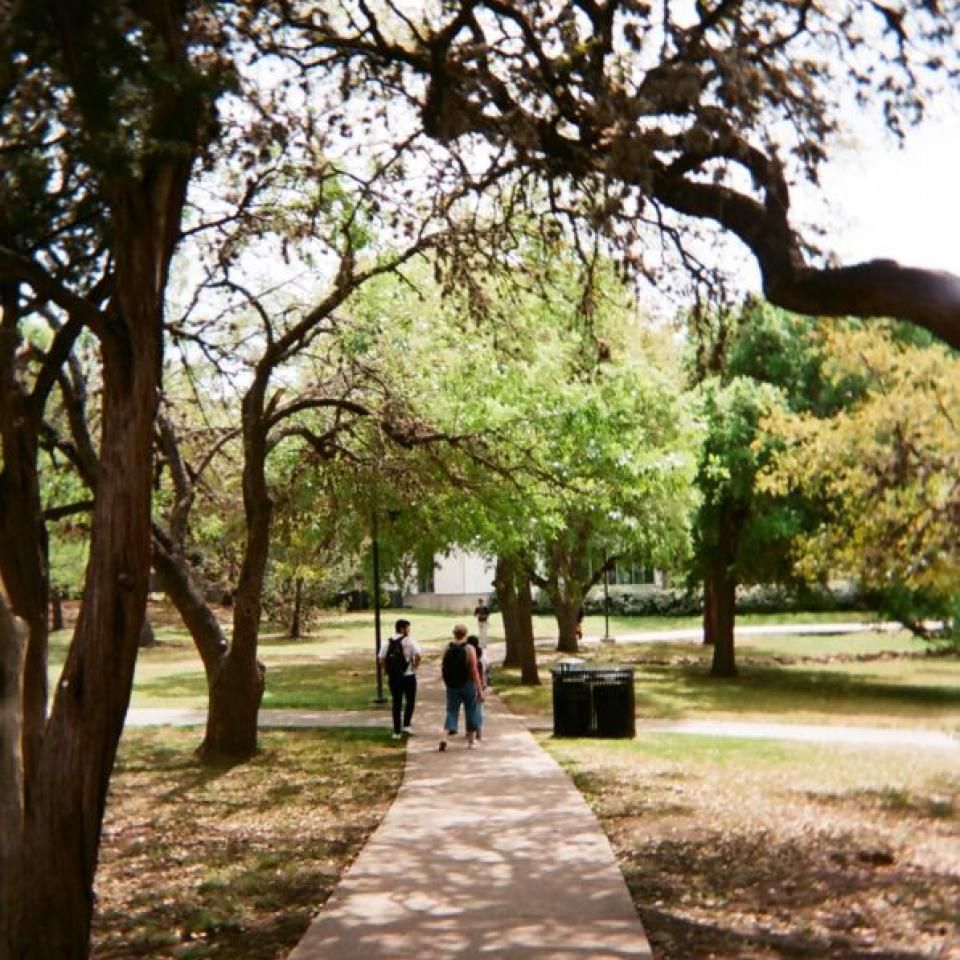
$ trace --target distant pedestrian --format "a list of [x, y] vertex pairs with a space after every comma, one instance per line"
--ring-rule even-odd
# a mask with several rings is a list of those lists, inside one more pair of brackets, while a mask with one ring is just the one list
[[381, 666], [386, 672], [391, 696], [393, 731], [393, 739], [401, 738], [401, 731], [409, 735], [413, 733], [412, 725], [417, 693], [417, 682], [416, 671], [420, 664], [422, 655], [419, 646], [410, 636], [411, 623], [405, 619], [398, 619], [395, 624], [395, 633], [382, 649], [379, 658]]
[[577, 612], [576, 619], [576, 636], [578, 640], [583, 640], [583, 622], [585, 614], [585, 610], [583, 606], [580, 606]]
[[465, 625], [459, 624], [454, 627], [452, 640], [445, 651], [442, 662], [442, 676], [446, 691], [446, 715], [439, 745], [440, 751], [447, 750], [448, 736], [457, 734], [460, 706], [464, 708], [468, 748], [472, 748], [476, 739], [476, 734], [483, 722], [478, 710], [483, 698], [483, 685], [480, 677], [477, 658], [474, 648], [467, 643], [468, 630]]
[[474, 611], [474, 615], [477, 621], [479, 642], [482, 647], [487, 646], [487, 640], [488, 622], [490, 614], [490, 609], [483, 597], [480, 597]]

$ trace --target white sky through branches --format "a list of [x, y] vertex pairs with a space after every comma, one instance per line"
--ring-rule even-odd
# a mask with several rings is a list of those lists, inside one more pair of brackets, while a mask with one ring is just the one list
[[816, 217], [816, 207], [825, 208], [824, 225], [832, 227], [823, 245], [836, 253], [842, 263], [883, 257], [897, 260], [905, 265], [946, 270], [960, 275], [960, 111], [943, 112], [907, 132], [902, 150], [890, 138], [864, 137], [836, 150], [822, 174], [822, 202], [809, 202], [804, 192], [796, 198], [797, 212], [808, 221]]

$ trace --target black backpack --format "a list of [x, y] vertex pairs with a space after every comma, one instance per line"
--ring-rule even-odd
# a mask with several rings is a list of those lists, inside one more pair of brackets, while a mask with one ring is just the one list
[[404, 675], [408, 666], [408, 660], [403, 651], [402, 639], [401, 635], [389, 638], [387, 649], [384, 658], [384, 663], [387, 675], [392, 679], [396, 679]]
[[470, 679], [467, 658], [466, 644], [460, 644], [451, 642], [445, 652], [443, 657], [441, 670], [444, 683], [448, 688], [458, 688], [464, 686]]

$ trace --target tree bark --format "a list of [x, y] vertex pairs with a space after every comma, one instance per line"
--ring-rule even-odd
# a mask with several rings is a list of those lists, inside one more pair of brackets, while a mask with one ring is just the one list
[[713, 646], [715, 642], [717, 625], [716, 596], [712, 577], [705, 573], [704, 580], [703, 635], [703, 645]]
[[208, 762], [241, 761], [249, 758], [257, 752], [257, 719], [265, 682], [265, 668], [256, 658], [262, 606], [262, 593], [268, 556], [273, 507], [266, 481], [267, 438], [268, 428], [264, 414], [266, 390], [273, 360], [268, 356], [262, 361], [254, 381], [244, 396], [242, 410], [242, 432], [244, 455], [242, 480], [246, 535], [241, 571], [234, 597], [232, 640], [210, 687], [210, 699], [205, 737], [198, 753]]
[[551, 591], [551, 597], [554, 613], [558, 626], [558, 651], [575, 654], [579, 652], [579, 639], [577, 633], [577, 614], [582, 604], [582, 598], [559, 589], [555, 592]]
[[145, 616], [140, 636], [139, 645], [141, 649], [150, 648], [157, 646], [157, 641], [151, 624]]
[[22, 725], [24, 774], [28, 779], [40, 750], [48, 703], [47, 669], [49, 581], [47, 538], [43, 515], [38, 470], [38, 442], [42, 408], [18, 385], [16, 369], [19, 338], [15, 335], [19, 304], [17, 284], [3, 283], [0, 287], [0, 299], [4, 321], [0, 336], [0, 437], [2, 441], [2, 468], [0, 472], [0, 576], [7, 591], [12, 612], [26, 624], [27, 632], [23, 682]]
[[[0, 848], [0, 878], [11, 878], [18, 872], [24, 813], [24, 788], [22, 754], [23, 712], [23, 687], [27, 632], [26, 627], [13, 616], [0, 591], [0, 786], [0, 834], [3, 838]], [[15, 884], [6, 882], [0, 886], [0, 946], [10, 945], [5, 933], [13, 928], [13, 919], [19, 909]]]
[[738, 675], [735, 656], [735, 605], [737, 578], [736, 571], [737, 545], [741, 523], [735, 503], [726, 500], [721, 506], [718, 527], [718, 540], [708, 560], [706, 594], [711, 598], [709, 624], [712, 635], [713, 657], [710, 675], [719, 678], [732, 678]]
[[521, 683], [525, 685], [539, 685], [540, 681], [536, 657], [535, 640], [533, 626], [533, 598], [529, 579], [521, 569], [517, 586], [517, 614], [519, 633], [519, 654], [521, 674]]
[[102, 339], [104, 381], [100, 467], [83, 604], [46, 729], [34, 776], [29, 783], [19, 884], [23, 897], [14, 925], [15, 939], [8, 956], [17, 960], [84, 960], [87, 955], [93, 904], [93, 882], [108, 783], [129, 700], [146, 602], [150, 559], [150, 515], [152, 428], [158, 393], [160, 304], [157, 295], [157, 261], [150, 248], [154, 233], [150, 215], [143, 209], [135, 230], [118, 228], [118, 314], [123, 317]]
[[495, 571], [494, 584], [503, 621], [505, 637], [505, 653], [503, 664], [505, 668], [520, 667], [520, 626], [515, 577], [516, 560], [498, 555]]
[[202, 586], [197, 580], [187, 560], [173, 548], [172, 544], [162, 532], [154, 527], [153, 567], [161, 588], [174, 605], [190, 633], [204, 666], [209, 690], [228, 645], [219, 623], [204, 594]]

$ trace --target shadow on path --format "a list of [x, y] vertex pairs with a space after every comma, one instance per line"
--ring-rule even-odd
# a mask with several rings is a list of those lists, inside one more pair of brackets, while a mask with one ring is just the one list
[[438, 960], [481, 957], [554, 960], [620, 960], [653, 956], [608, 842], [594, 816], [570, 780], [494, 696], [487, 704], [483, 744], [468, 751], [461, 734], [440, 754], [433, 731], [440, 727], [442, 690], [436, 680], [422, 682], [415, 737], [409, 741], [406, 777], [393, 807], [317, 917], [289, 960]]

